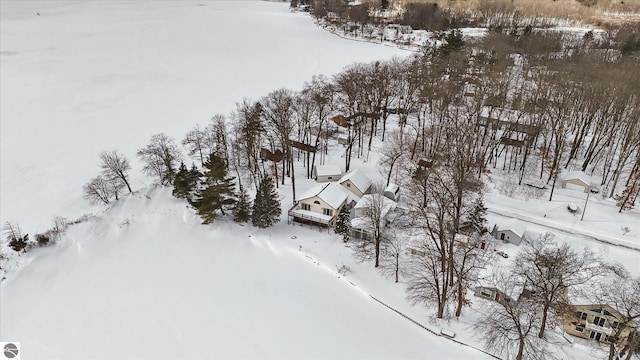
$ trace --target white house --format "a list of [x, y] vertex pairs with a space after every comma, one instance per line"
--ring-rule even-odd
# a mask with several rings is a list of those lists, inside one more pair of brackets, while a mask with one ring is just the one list
[[297, 199], [295, 205], [290, 209], [288, 213], [290, 221], [315, 224], [322, 226], [334, 226], [338, 214], [343, 206], [347, 203], [350, 195], [343, 187], [335, 183], [329, 183], [327, 184], [320, 184], [310, 189]]
[[338, 181], [342, 176], [342, 172], [339, 166], [333, 165], [315, 165], [312, 171], [312, 178], [318, 182], [323, 182]]
[[577, 172], [572, 172], [562, 175], [562, 188], [565, 188], [582, 191], [582, 192], [587, 193], [590, 191], [591, 177], [585, 173], [581, 171], [575, 171]]
[[516, 219], [511, 219], [503, 221], [499, 224], [494, 225], [493, 229], [491, 233], [496, 239], [511, 243], [516, 245], [520, 244], [524, 237], [524, 234], [526, 230], [526, 224]]
[[394, 219], [396, 215], [394, 211], [397, 206], [396, 202], [380, 194], [366, 194], [354, 205], [354, 217], [351, 221], [351, 235], [358, 238], [367, 239], [372, 239], [372, 234], [371, 230], [373, 227], [371, 216], [368, 215], [370, 211], [380, 211], [380, 227], [388, 226]]
[[351, 192], [357, 196], [361, 197], [369, 192], [371, 185], [371, 180], [367, 176], [362, 170], [357, 169], [351, 171], [346, 174], [339, 180], [339, 184], [340, 184], [346, 188]]

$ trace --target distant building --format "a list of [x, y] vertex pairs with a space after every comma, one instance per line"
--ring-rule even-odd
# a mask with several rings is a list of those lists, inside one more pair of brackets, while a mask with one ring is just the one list
[[510, 219], [504, 221], [499, 224], [494, 225], [493, 229], [491, 233], [494, 238], [517, 245], [521, 243], [524, 238], [524, 236], [526, 229], [526, 224], [516, 219]]
[[333, 165], [315, 165], [312, 171], [312, 178], [318, 182], [323, 182], [338, 181], [342, 176], [342, 172], [339, 166]]
[[585, 173], [581, 171], [575, 171], [577, 172], [572, 172], [562, 175], [562, 188], [565, 188], [577, 190], [587, 193], [590, 191], [591, 183], [591, 177]]

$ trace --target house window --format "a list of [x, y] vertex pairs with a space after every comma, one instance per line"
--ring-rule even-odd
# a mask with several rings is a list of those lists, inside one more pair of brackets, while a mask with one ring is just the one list
[[329, 209], [323, 208], [323, 214], [329, 216], [333, 216], [333, 210]]
[[302, 210], [306, 210], [309, 211], [311, 210], [311, 206], [309, 204], [303, 203], [301, 204]]
[[596, 332], [595, 331], [591, 331], [590, 335], [590, 339], [593, 339], [597, 341], [600, 341], [602, 337], [602, 333]]
[[328, 180], [332, 180], [334, 178], [332, 176], [328, 176], [327, 178]]
[[351, 187], [351, 184], [349, 183], [346, 184], [347, 187]]
[[580, 318], [582, 320], [586, 320], [588, 315], [586, 314], [588, 313], [581, 313]]
[[618, 329], [620, 325], [621, 324], [617, 321], [613, 321], [612, 326], [613, 329]]
[[578, 332], [583, 333], [585, 329], [585, 327], [583, 326], [575, 326], [575, 331]]
[[491, 298], [492, 296], [492, 295], [489, 291], [485, 290], [482, 290], [481, 293], [481, 295], [487, 298]]
[[500, 235], [500, 240], [505, 240], [505, 235], [506, 234], [502, 233]]
[[320, 203], [317, 199], [316, 201], [315, 199], [314, 204], [320, 205]]
[[595, 325], [603, 327], [605, 323], [605, 318], [602, 318], [598, 316], [595, 316], [593, 323]]

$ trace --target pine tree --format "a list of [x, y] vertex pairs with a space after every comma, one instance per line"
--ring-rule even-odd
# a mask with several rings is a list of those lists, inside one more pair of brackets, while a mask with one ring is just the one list
[[201, 189], [198, 191], [192, 204], [197, 210], [202, 219], [204, 224], [212, 223], [216, 218], [218, 210], [224, 216], [226, 210], [232, 209], [236, 202], [234, 191], [234, 177], [228, 177], [226, 164], [222, 158], [212, 153], [204, 164], [205, 171], [200, 185]]
[[179, 169], [174, 180], [174, 189], [172, 193], [174, 197], [181, 198], [188, 198], [189, 194], [192, 189], [189, 185], [190, 185], [189, 172], [183, 162], [181, 162]]
[[198, 169], [196, 165], [192, 162], [192, 166], [189, 172], [189, 176], [188, 176], [190, 184], [191, 184], [191, 188], [195, 190], [198, 183], [200, 179], [203, 175]]
[[474, 208], [468, 216], [466, 220], [461, 224], [460, 229], [464, 234], [470, 235], [475, 233], [482, 234], [488, 232], [486, 225], [487, 221], [486, 218], [487, 208], [485, 207], [482, 199], [479, 199], [475, 204]]
[[281, 213], [280, 202], [274, 187], [273, 181], [268, 175], [260, 182], [253, 205], [251, 219], [254, 226], [261, 228], [266, 228], [271, 226], [279, 221]]
[[7, 239], [9, 247], [11, 247], [14, 251], [18, 252], [22, 251], [25, 252], [28, 250], [29, 242], [29, 235], [27, 234], [22, 235], [22, 231], [19, 225], [9, 222], [7, 222], [2, 230]]
[[250, 210], [251, 206], [251, 202], [247, 193], [245, 189], [241, 186], [237, 197], [238, 199], [234, 208], [233, 209], [233, 218], [235, 222], [246, 222], [251, 219]]
[[350, 213], [349, 209], [345, 206], [343, 206], [338, 214], [336, 221], [335, 228], [335, 232], [338, 234], [343, 235], [343, 239], [346, 241], [349, 236], [351, 228], [350, 223]]

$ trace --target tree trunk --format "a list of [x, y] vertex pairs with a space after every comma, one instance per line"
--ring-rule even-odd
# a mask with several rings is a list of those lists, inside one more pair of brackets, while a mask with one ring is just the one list
[[518, 351], [516, 355], [515, 360], [522, 360], [524, 355], [524, 340], [521, 334], [521, 338], [519, 340], [519, 344]]
[[549, 305], [547, 302], [543, 307], [543, 309], [541, 323], [540, 329], [538, 335], [539, 338], [544, 338], [544, 335], [546, 327], [547, 319], [548, 315]]

